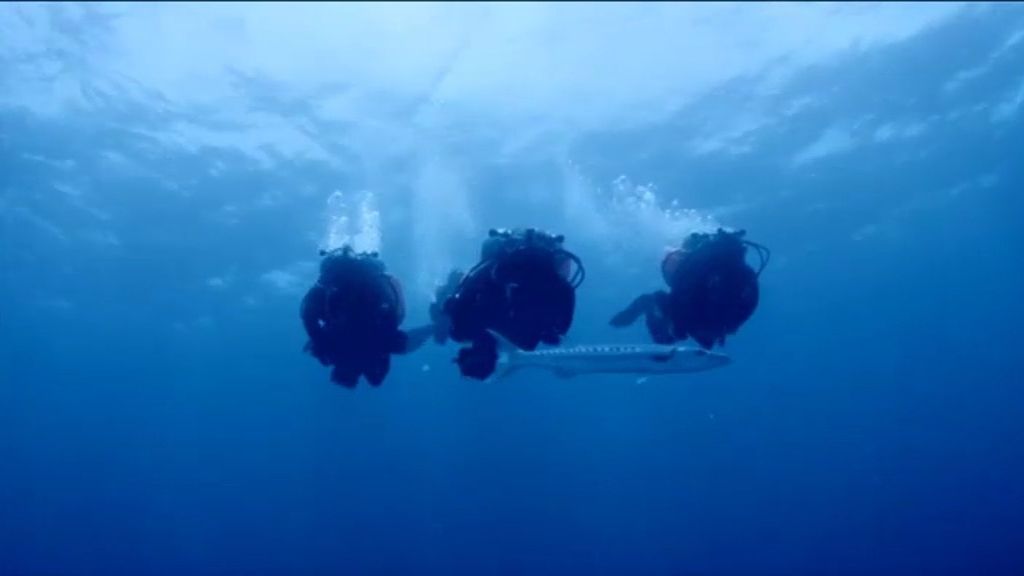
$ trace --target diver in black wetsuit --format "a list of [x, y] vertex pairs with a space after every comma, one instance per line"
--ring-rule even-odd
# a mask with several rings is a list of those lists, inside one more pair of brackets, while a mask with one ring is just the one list
[[348, 388], [355, 387], [361, 375], [373, 386], [380, 386], [390, 370], [390, 355], [407, 353], [419, 347], [429, 338], [433, 328], [428, 326], [406, 332], [399, 329], [404, 317], [404, 301], [399, 282], [386, 272], [376, 253], [356, 253], [349, 246], [327, 252], [323, 251], [319, 278], [302, 300], [300, 315], [309, 339], [305, 349], [325, 366], [332, 365], [331, 380]]
[[462, 375], [483, 381], [493, 373], [498, 359], [497, 341], [490, 331], [498, 334], [522, 350], [533, 350], [541, 343], [557, 345], [571, 326], [575, 305], [575, 290], [583, 280], [584, 272], [579, 258], [562, 247], [564, 239], [532, 228], [511, 230], [491, 230], [482, 247], [480, 262], [466, 275], [454, 270], [449, 276], [446, 284], [439, 289], [430, 311], [435, 330], [434, 339], [441, 344], [449, 338], [457, 342], [471, 345], [460, 349], [456, 360]]
[[[756, 309], [759, 299], [758, 277], [768, 263], [770, 253], [766, 247], [743, 239], [744, 231], [728, 232], [720, 228], [715, 234], [692, 233], [684, 241], [682, 247], [667, 254], [662, 263], [662, 275], [670, 290], [641, 295], [624, 310], [612, 318], [610, 324], [616, 327], [625, 327], [635, 322], [641, 315], [645, 315], [648, 331], [656, 343], [669, 344], [691, 337], [703, 348], [710, 349], [716, 344], [723, 345], [727, 335], [733, 334], [746, 322]], [[760, 265], [756, 271], [748, 265], [745, 258], [748, 247], [753, 248], [760, 256]]]

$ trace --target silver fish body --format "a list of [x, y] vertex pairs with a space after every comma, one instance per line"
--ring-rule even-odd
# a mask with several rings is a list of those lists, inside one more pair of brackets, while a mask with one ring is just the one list
[[546, 370], [560, 377], [568, 377], [591, 374], [628, 374], [642, 376], [677, 374], [700, 372], [728, 365], [732, 361], [727, 355], [698, 348], [667, 345], [643, 344], [627, 345], [593, 345], [546, 349], [529, 352], [506, 349], [499, 359], [500, 377], [522, 369], [531, 368]]

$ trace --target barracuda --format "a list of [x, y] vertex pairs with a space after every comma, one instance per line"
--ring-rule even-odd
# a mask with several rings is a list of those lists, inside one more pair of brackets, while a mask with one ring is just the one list
[[644, 376], [694, 373], [729, 365], [732, 360], [726, 355], [698, 348], [666, 345], [591, 345], [541, 350], [530, 352], [520, 351], [502, 342], [496, 379], [503, 378], [514, 372], [529, 368], [546, 370], [560, 377], [570, 377], [589, 374], [627, 374]]

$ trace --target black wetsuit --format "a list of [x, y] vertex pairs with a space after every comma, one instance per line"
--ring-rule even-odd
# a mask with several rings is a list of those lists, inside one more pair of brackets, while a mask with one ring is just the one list
[[729, 254], [707, 255], [698, 253], [693, 256], [694, 262], [684, 262], [677, 273], [678, 279], [672, 285], [667, 298], [662, 301], [667, 305], [666, 313], [672, 322], [672, 332], [681, 339], [690, 336], [702, 347], [709, 349], [716, 344], [723, 345], [726, 336], [734, 334], [756, 309], [759, 299], [759, 287], [756, 273], [745, 261], [742, 255]]
[[346, 387], [354, 387], [362, 375], [371, 385], [379, 386], [390, 371], [390, 355], [404, 353], [419, 346], [430, 334], [430, 327], [418, 329], [414, 337], [399, 329], [404, 314], [402, 298], [392, 278], [383, 272], [383, 267], [379, 263], [346, 256], [329, 255], [328, 258], [349, 258], [325, 263], [319, 280], [303, 298], [300, 314], [309, 339], [307, 350], [323, 364], [333, 366], [331, 380]]
[[561, 271], [559, 258], [565, 253], [543, 247], [531, 246], [511, 250], [484, 261], [462, 280], [455, 293], [448, 297], [443, 306], [449, 327], [449, 337], [457, 342], [471, 344], [459, 351], [457, 362], [463, 375], [483, 381], [493, 373], [497, 360], [497, 342], [491, 330], [521, 349], [533, 350], [541, 343], [557, 345], [571, 326], [575, 307], [575, 288]]
[[[742, 233], [727, 233], [721, 230], [714, 235], [695, 234], [691, 236], [691, 246], [675, 255], [681, 255], [680, 260], [667, 280], [671, 290], [642, 295], [612, 319], [611, 325], [621, 327], [631, 324], [641, 315], [645, 315], [648, 330], [653, 340], [659, 343], [670, 344], [690, 337], [706, 349], [723, 344], [727, 335], [734, 334], [750, 317], [758, 306], [759, 296], [758, 273], [745, 262], [746, 244], [740, 240]], [[767, 261], [764, 255], [762, 267]]]

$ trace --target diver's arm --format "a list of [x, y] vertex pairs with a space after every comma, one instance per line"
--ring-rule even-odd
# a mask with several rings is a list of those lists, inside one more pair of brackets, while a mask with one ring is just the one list
[[[433, 336], [434, 340], [439, 344], [444, 344], [448, 339], [451, 321], [446, 305], [447, 301], [456, 293], [465, 277], [464, 273], [457, 269], [452, 269], [449, 273], [445, 283], [437, 288], [434, 298], [430, 305], [429, 310], [431, 321], [430, 332], [427, 337]], [[423, 342], [409, 348], [413, 350], [421, 346]], [[426, 327], [415, 329], [417, 330], [425, 330]], [[411, 339], [415, 340], [414, 336], [410, 335]]]
[[647, 329], [650, 336], [655, 343], [669, 345], [680, 339], [685, 339], [685, 333], [677, 338], [673, 333], [673, 327], [675, 323], [670, 316], [670, 304], [669, 293], [662, 291], [651, 294], [652, 304], [644, 311]]
[[644, 294], [636, 298], [628, 307], [611, 318], [609, 325], [616, 327], [626, 327], [636, 322], [641, 316], [646, 314], [653, 309], [656, 304], [656, 297], [654, 293], [649, 294]]
[[486, 265], [479, 265], [458, 284], [455, 291], [443, 303], [440, 309], [441, 314], [432, 317], [437, 335], [444, 334], [444, 338], [434, 338], [441, 345], [449, 339], [461, 343], [473, 341], [481, 332], [494, 325], [495, 310], [500, 308], [497, 302], [497, 288], [486, 271], [491, 269]]
[[434, 334], [435, 327], [431, 324], [426, 325], [403, 331], [404, 336], [398, 350], [395, 351], [396, 354], [407, 354], [415, 351], [424, 345]]

